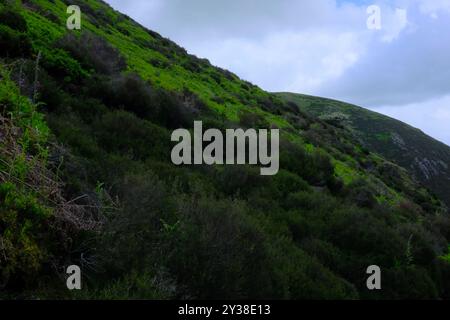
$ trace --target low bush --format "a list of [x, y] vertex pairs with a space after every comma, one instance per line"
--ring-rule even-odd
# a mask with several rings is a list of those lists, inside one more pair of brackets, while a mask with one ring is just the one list
[[374, 196], [375, 193], [374, 190], [371, 190], [366, 181], [362, 180], [363, 179], [358, 179], [350, 184], [347, 188], [349, 190], [348, 194], [350, 201], [354, 202], [357, 206], [369, 208], [373, 208], [377, 202]]
[[0, 24], [0, 48], [2, 48], [0, 55], [7, 58], [28, 57], [32, 54], [32, 46], [26, 34], [16, 30], [14, 30], [7, 26]]
[[8, 26], [8, 27], [21, 33], [25, 33], [28, 29], [26, 21], [19, 11], [15, 8], [13, 8], [10, 4], [9, 6], [5, 6], [1, 5], [0, 8], [0, 24]]
[[79, 36], [73, 33], [68, 33], [58, 41], [57, 46], [67, 51], [76, 59], [82, 63], [86, 68], [91, 68], [100, 73], [109, 75], [121, 72], [125, 69], [127, 65], [125, 60], [116, 48], [112, 47], [107, 41], [102, 38], [87, 31], [85, 31]]
[[168, 131], [145, 120], [140, 119], [130, 113], [123, 111], [117, 111], [113, 112], [109, 112], [103, 115], [100, 120], [95, 123], [95, 133], [98, 142], [102, 148], [110, 153], [116, 153], [122, 155], [127, 155], [135, 160], [143, 160], [151, 158], [156, 159], [170, 161], [168, 158], [170, 154], [170, 145], [166, 142], [170, 140], [170, 136]]

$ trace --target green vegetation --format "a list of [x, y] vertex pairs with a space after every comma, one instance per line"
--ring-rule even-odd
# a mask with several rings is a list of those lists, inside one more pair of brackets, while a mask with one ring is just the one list
[[[0, 19], [0, 31], [7, 28], [22, 36], [13, 38], [0, 33], [0, 41], [6, 41], [14, 50], [1, 52], [0, 110], [2, 125], [0, 151], [0, 256], [2, 297], [110, 299], [191, 299], [200, 298], [359, 299], [450, 298], [450, 264], [442, 257], [448, 254], [450, 220], [442, 203], [419, 184], [402, 168], [369, 151], [341, 120], [348, 120], [338, 114], [320, 119], [310, 116], [296, 106], [196, 57], [153, 31], [147, 30], [100, 1], [69, 1], [80, 6], [83, 13], [83, 31], [73, 32], [65, 31], [66, 1], [25, 0], [15, 6], [4, 0], [0, 2], [0, 16], [14, 12], [14, 24]], [[275, 127], [281, 128], [280, 155], [280, 172], [274, 177], [261, 176], [255, 166], [174, 166], [170, 160], [170, 133], [176, 127], [192, 128], [193, 121], [201, 119], [208, 128]], [[82, 266], [84, 283], [81, 292], [70, 292], [65, 288], [64, 267], [70, 264]], [[375, 263], [383, 269], [383, 292], [368, 291], [366, 287], [366, 268]]]
[[[366, 109], [334, 100], [304, 95], [287, 93], [279, 93], [278, 96], [291, 103], [295, 103], [301, 110], [326, 121], [337, 121], [354, 132], [366, 149], [379, 154], [389, 161], [396, 163], [410, 171], [412, 175], [443, 200], [450, 207], [450, 190], [447, 185], [450, 178], [450, 147], [426, 135], [419, 130], [399, 121]], [[341, 116], [336, 119], [336, 114]]]
[[[48, 130], [41, 114], [37, 113], [28, 99], [20, 95], [16, 86], [9, 78], [7, 71], [1, 65], [0, 70], [0, 109], [2, 114], [9, 117], [0, 116], [0, 212], [0, 227], [1, 263], [0, 282], [14, 283], [18, 281], [30, 281], [32, 274], [39, 271], [41, 264], [49, 258], [51, 244], [49, 242], [52, 235], [48, 225], [52, 212], [51, 208], [41, 194], [47, 191], [43, 189], [34, 189], [40, 186], [38, 175], [42, 173], [40, 166], [46, 159], [46, 153], [45, 144], [47, 140]], [[36, 185], [30, 185], [31, 179], [36, 180]]]
[[[444, 256], [442, 256], [442, 259], [447, 260], [445, 261], [450, 262], [450, 253], [449, 254], [448, 254]], [[449, 253], [450, 251], [450, 249], [449, 247]]]

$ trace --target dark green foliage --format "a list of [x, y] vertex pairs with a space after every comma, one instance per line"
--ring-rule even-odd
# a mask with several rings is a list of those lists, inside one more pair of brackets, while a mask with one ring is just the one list
[[133, 159], [137, 159], [144, 160], [149, 158], [162, 159], [169, 161], [170, 149], [168, 144], [163, 142], [170, 140], [169, 132], [160, 127], [141, 119], [137, 118], [131, 114], [123, 111], [117, 111], [119, 112], [107, 113], [98, 121], [94, 124], [96, 137], [98, 141], [106, 151], [123, 155], [127, 155]]
[[423, 299], [437, 299], [439, 294], [435, 284], [424, 268], [413, 266], [403, 269], [398, 268], [398, 269], [389, 270], [384, 277], [385, 281], [387, 281], [392, 285], [388, 288], [386, 288], [387, 293], [394, 299], [412, 300]]
[[158, 115], [160, 106], [157, 100], [157, 95], [155, 91], [138, 76], [134, 74], [128, 74], [124, 76], [118, 76], [112, 79], [109, 83], [105, 83], [105, 92], [102, 92], [98, 95], [103, 98], [105, 104], [117, 108], [122, 108], [137, 115], [142, 118], [146, 118], [155, 119]]
[[12, 8], [13, 7], [6, 6], [1, 8], [0, 9], [0, 23], [9, 27], [12, 29], [17, 31], [21, 33], [24, 33], [28, 30], [26, 21], [21, 14], [17, 10]]
[[[80, 35], [69, 32], [48, 42], [39, 32], [28, 35], [10, 27], [3, 25], [4, 30], [25, 36], [42, 54], [38, 83], [38, 100], [53, 134], [48, 144], [26, 141], [30, 154], [48, 153], [41, 165], [50, 168], [61, 183], [64, 196], [88, 206], [100, 206], [95, 215], [104, 217], [102, 227], [94, 232], [71, 229], [55, 234], [47, 229], [46, 206], [34, 205], [35, 194], [22, 194], [0, 179], [0, 228], [6, 224], [13, 232], [8, 239], [15, 249], [28, 246], [28, 255], [14, 266], [13, 281], [5, 285], [5, 292], [14, 297], [30, 287], [32, 296], [61, 298], [53, 281], [42, 291], [31, 289], [28, 274], [42, 268], [36, 280], [59, 279], [47, 266], [53, 264], [89, 262], [82, 294], [64, 293], [76, 298], [134, 299], [194, 298], [358, 299], [449, 298], [450, 267], [447, 261], [450, 220], [439, 200], [414, 181], [405, 170], [369, 152], [346, 124], [333, 118], [320, 120], [303, 113], [294, 103], [287, 103], [228, 72], [211, 66], [208, 61], [188, 55], [185, 50], [154, 32], [147, 30], [103, 4], [77, 0], [90, 23]], [[204, 128], [281, 128], [280, 172], [272, 177], [261, 176], [257, 166], [174, 166], [170, 160], [170, 131], [180, 127], [191, 129], [194, 120], [202, 120]], [[29, 96], [34, 78], [33, 58], [14, 66], [13, 78], [20, 84], [23, 95]], [[378, 293], [366, 289], [366, 268], [374, 263], [382, 267], [383, 290]], [[23, 110], [10, 107], [9, 90], [0, 84], [0, 107], [24, 122]], [[34, 18], [27, 21], [35, 27], [56, 28], [44, 18], [37, 24]], [[66, 248], [51, 243], [71, 243]], [[19, 56], [23, 54], [21, 47], [13, 53]], [[43, 15], [38, 7], [32, 13]]]
[[88, 75], [88, 71], [83, 68], [79, 61], [74, 58], [66, 51], [62, 49], [58, 48], [50, 48], [43, 52], [42, 60], [42, 64], [45, 68], [60, 84], [66, 82], [66, 83], [73, 82], [77, 82], [82, 80]]
[[186, 69], [191, 72], [197, 73], [201, 72], [201, 65], [197, 62], [195, 60], [190, 59], [185, 62], [182, 66]]
[[[203, 107], [194, 99], [190, 98], [186, 93], [183, 95], [171, 94], [165, 90], [153, 88], [150, 84], [146, 83], [136, 74], [127, 74], [123, 75], [118, 75], [111, 78], [97, 77], [88, 80], [88, 94], [99, 99], [107, 106], [131, 112], [141, 118], [147, 119], [170, 128], [176, 128], [190, 126], [192, 125], [192, 117], [196, 109]], [[181, 101], [184, 96], [185, 101]]]
[[376, 200], [374, 196], [375, 192], [368, 187], [367, 183], [363, 180], [357, 180], [348, 186], [350, 199], [357, 205], [361, 207], [372, 208], [377, 204]]
[[284, 105], [277, 97], [273, 96], [267, 96], [269, 97], [260, 98], [258, 99], [258, 103], [264, 111], [265, 110], [266, 110], [272, 113], [280, 114], [282, 109], [283, 109]]
[[330, 161], [330, 158], [325, 154], [319, 151], [317, 151], [312, 154], [308, 153], [300, 147], [285, 141], [283, 141], [280, 151], [280, 166], [297, 174], [311, 184], [317, 186], [324, 186], [334, 178], [334, 168]]
[[253, 187], [257, 187], [263, 183], [263, 178], [259, 174], [259, 169], [246, 166], [225, 166], [218, 174], [217, 183], [221, 191], [228, 196], [232, 196], [237, 194], [246, 196]]
[[6, 58], [27, 57], [31, 54], [31, 45], [27, 36], [23, 33], [19, 31], [10, 28], [10, 27], [0, 24], [0, 40], [1, 56]]
[[95, 35], [89, 32], [83, 32], [78, 36], [73, 33], [67, 33], [65, 37], [59, 40], [57, 46], [69, 52], [76, 59], [82, 63], [82, 65], [88, 68], [92, 68], [99, 73], [104, 74], [114, 74], [124, 70], [126, 67], [126, 62], [117, 49], [113, 48], [110, 44], [101, 37]]
[[179, 276], [177, 281], [191, 289], [184, 294], [200, 298], [246, 298], [250, 297], [259, 298], [268, 297], [271, 293], [271, 286], [265, 245], [264, 236], [246, 215], [245, 206], [228, 201], [217, 201], [213, 199], [189, 200], [180, 202], [180, 230], [173, 240], [177, 244], [184, 244], [184, 248], [178, 245], [173, 253], [169, 256], [168, 265], [173, 272]]
[[450, 174], [450, 147], [428, 136], [419, 130], [399, 121], [354, 105], [329, 99], [289, 93], [281, 93], [277, 95], [288, 101], [293, 102], [303, 111], [318, 117], [327, 117], [337, 113], [345, 117], [345, 126], [353, 129], [364, 141], [363, 151], [366, 155], [368, 150], [378, 153], [390, 161], [399, 165], [408, 170], [422, 183], [429, 188], [450, 206], [450, 192], [448, 186]]
[[160, 108], [157, 121], [166, 127], [171, 128], [178, 128], [182, 127], [186, 128], [192, 126], [195, 115], [198, 114], [199, 110], [204, 110], [205, 108], [204, 104], [191, 92], [185, 91], [181, 94], [175, 95], [164, 90], [159, 90], [157, 93], [157, 97]]
[[26, 21], [16, 6], [12, 4], [4, 5], [0, 3], [0, 49], [1, 47], [0, 56], [8, 58], [19, 58], [17, 57], [25, 58], [30, 56], [32, 52], [32, 45], [30, 40], [27, 35], [27, 31], [28, 29]]
[[[29, 286], [33, 283], [33, 274], [40, 272], [41, 265], [43, 261], [48, 253], [47, 243], [49, 236], [49, 231], [46, 224], [47, 219], [49, 215], [49, 211], [38, 203], [35, 197], [31, 194], [25, 194], [18, 190], [15, 185], [8, 183], [0, 183], [0, 202], [2, 205], [0, 208], [0, 238], [2, 242], [2, 249], [3, 253], [2, 266], [0, 273], [0, 279], [1, 283], [8, 284], [12, 287]], [[41, 237], [36, 238], [36, 234], [41, 234]], [[7, 257], [8, 261], [3, 261], [4, 257]]]
[[240, 114], [240, 124], [245, 128], [247, 128], [262, 129], [270, 127], [263, 117], [255, 113], [253, 113], [246, 111], [242, 111]]

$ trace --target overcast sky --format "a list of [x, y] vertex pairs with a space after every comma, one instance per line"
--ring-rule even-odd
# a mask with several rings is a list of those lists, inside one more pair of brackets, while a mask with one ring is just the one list
[[[387, 114], [419, 128], [430, 135], [450, 145], [450, 0], [382, 0], [378, 1], [354, 0], [106, 0], [116, 9], [130, 16], [143, 25], [173, 40], [195, 55], [209, 59], [213, 64], [228, 69], [268, 91], [287, 91], [329, 97], [349, 102]], [[381, 10], [381, 29], [368, 29], [367, 21], [371, 14], [366, 11], [370, 5], [377, 5]]]

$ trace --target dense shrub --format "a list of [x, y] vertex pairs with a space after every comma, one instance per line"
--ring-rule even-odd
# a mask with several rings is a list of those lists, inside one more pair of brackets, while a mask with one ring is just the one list
[[123, 276], [108, 283], [102, 288], [94, 287], [89, 287], [85, 288], [79, 293], [75, 293], [75, 298], [86, 300], [92, 299], [99, 300], [141, 300], [143, 299], [154, 300], [173, 299], [176, 288], [171, 279], [167, 279], [165, 273], [155, 274], [149, 271], [141, 272], [132, 271], [134, 272], [127, 273]]
[[[104, 227], [100, 232], [67, 232], [54, 234], [48, 230], [47, 199], [4, 182], [0, 173], [0, 233], [12, 264], [1, 269], [3, 281], [8, 280], [6, 292], [26, 290], [28, 284], [47, 279], [47, 272], [58, 282], [48, 266], [69, 263], [89, 263], [83, 271], [85, 290], [79, 295], [65, 291], [64, 295], [86, 298], [285, 298], [305, 299], [404, 298], [441, 298], [449, 296], [449, 270], [448, 259], [449, 220], [438, 200], [414, 182], [405, 171], [365, 151], [351, 132], [333, 121], [321, 121], [304, 114], [293, 104], [288, 104], [227, 72], [210, 66], [208, 62], [187, 55], [185, 50], [151, 31], [133, 33], [138, 24], [111, 11], [103, 4], [95, 5], [77, 1], [92, 24], [104, 29], [80, 33], [69, 33], [55, 44], [41, 35], [59, 32], [48, 19], [35, 19], [36, 14], [46, 14], [37, 6], [27, 7], [34, 12], [25, 16], [36, 31], [25, 33], [21, 20], [0, 20], [9, 40], [5, 43], [12, 47], [1, 54], [20, 57], [28, 53], [20, 43], [32, 41], [42, 54], [38, 77], [38, 99], [54, 135], [48, 149], [39, 133], [48, 134], [41, 115], [30, 107], [29, 98], [16, 96], [2, 76], [0, 84], [0, 112], [20, 122], [25, 138], [19, 145], [30, 152], [16, 157], [12, 172], [24, 178], [30, 156], [49, 153], [48, 161], [36, 162], [49, 167], [61, 181], [65, 196], [105, 214]], [[205, 128], [269, 127], [277, 123], [282, 129], [280, 172], [274, 177], [262, 177], [257, 166], [174, 166], [170, 160], [170, 130], [181, 127], [191, 128], [193, 119], [202, 119]], [[29, 97], [34, 79], [35, 57], [14, 65], [28, 77], [16, 77], [23, 93]], [[159, 69], [144, 66], [141, 76], [128, 71], [122, 55], [100, 35], [106, 33], [136, 62], [150, 63]], [[366, 267], [373, 264], [381, 265], [383, 274], [383, 291], [369, 292], [366, 287]], [[46, 295], [59, 286], [46, 283]], [[129, 46], [149, 51], [131, 52]], [[279, 125], [283, 118], [293, 126]], [[185, 79], [189, 72], [200, 73]], [[132, 70], [141, 73], [133, 62]], [[0, 163], [0, 170], [9, 171]], [[167, 56], [163, 60], [156, 52]]]
[[4, 6], [0, 7], [0, 23], [9, 27], [12, 29], [17, 31], [21, 33], [24, 33], [28, 30], [26, 21], [20, 13], [19, 11], [9, 6], [3, 7]]
[[162, 89], [156, 89], [137, 75], [132, 73], [123, 75], [117, 75], [111, 78], [99, 77], [93, 77], [87, 81], [88, 90], [87, 94], [101, 100], [107, 107], [124, 110], [132, 113], [141, 118], [146, 119], [164, 126], [170, 128], [191, 127], [194, 113], [199, 109], [203, 107], [200, 102], [185, 95], [170, 93]]
[[113, 47], [104, 39], [92, 33], [85, 31], [79, 36], [73, 33], [67, 33], [63, 38], [58, 41], [57, 46], [68, 51], [71, 55], [85, 66], [89, 68], [92, 68], [99, 73], [111, 75], [125, 70], [126, 66], [126, 62], [117, 49]]
[[32, 47], [27, 35], [19, 31], [11, 29], [10, 27], [0, 24], [0, 48], [2, 48], [1, 53], [0, 53], [2, 57], [12, 58], [21, 57], [27, 57], [31, 55], [32, 51]]
[[88, 77], [89, 73], [81, 64], [79, 61], [74, 58], [66, 51], [60, 48], [46, 48], [42, 55], [42, 61], [41, 63], [45, 70], [61, 84], [62, 83], [68, 84], [81, 82], [84, 78]]
[[125, 178], [122, 189], [123, 211], [116, 216], [105, 235], [106, 256], [118, 259], [111, 264], [116, 270], [109, 271], [119, 274], [131, 269], [156, 271], [153, 267], [155, 261], [159, 261], [159, 265], [169, 272], [169, 277], [174, 277], [177, 297], [217, 298], [248, 297], [264, 294], [261, 290], [270, 284], [260, 281], [265, 277], [260, 274], [265, 272], [263, 265], [256, 263], [263, 261], [264, 251], [260, 233], [252, 226], [240, 205], [231, 202], [203, 199], [199, 201], [186, 199], [180, 195], [170, 195], [163, 184], [150, 175]]
[[104, 96], [107, 105], [118, 107], [133, 113], [142, 118], [146, 118], [155, 119], [159, 112], [160, 107], [156, 92], [138, 76], [135, 74], [128, 74], [124, 76], [119, 76], [113, 79], [109, 88], [110, 92], [106, 92], [107, 96]]
[[[0, 183], [0, 220], [0, 237], [2, 248], [3, 261], [0, 273], [0, 281], [3, 285], [7, 284], [11, 287], [29, 286], [36, 274], [41, 273], [42, 263], [48, 259], [48, 244], [50, 232], [48, 228], [48, 221], [51, 211], [40, 204], [36, 197], [21, 190], [18, 190], [16, 186], [10, 183]], [[40, 237], [35, 236], [39, 234], [45, 235]]]
[[241, 111], [239, 116], [240, 118], [240, 124], [245, 128], [264, 129], [268, 129], [269, 125], [266, 121], [262, 116], [255, 113], [250, 112], [246, 111]]
[[262, 109], [275, 114], [280, 114], [282, 110], [283, 110], [285, 106], [279, 99], [274, 97], [275, 96], [266, 96], [262, 97], [258, 97], [257, 99], [258, 105], [260, 105]]
[[315, 258], [310, 256], [296, 246], [292, 245], [288, 240], [278, 238], [273, 243], [271, 247], [271, 251], [273, 259], [272, 262], [276, 270], [277, 280], [274, 290], [280, 296], [284, 298], [297, 299], [354, 299], [358, 298], [358, 292], [354, 286], [342, 278], [331, 272], [326, 268]]
[[190, 128], [192, 125], [194, 120], [194, 116], [198, 114], [200, 110], [205, 110], [204, 104], [192, 93], [186, 92], [186, 91], [181, 94], [175, 95], [164, 90], [158, 90], [157, 95], [160, 107], [157, 121], [166, 127], [175, 129], [178, 128]]
[[103, 248], [104, 252], [100, 252], [101, 255], [105, 255], [105, 259], [110, 262], [107, 265], [111, 272], [119, 272], [116, 274], [123, 274], [134, 268], [141, 270], [148, 265], [151, 266], [155, 259], [161, 259], [157, 250], [163, 250], [164, 247], [159, 248], [155, 245], [160, 244], [160, 231], [163, 226], [163, 220], [167, 223], [171, 223], [170, 212], [173, 212], [173, 206], [169, 201], [169, 196], [165, 186], [151, 173], [137, 175], [128, 174], [122, 178], [121, 183], [118, 187], [118, 194], [120, 194], [122, 201], [120, 211], [116, 212], [111, 221], [106, 227], [105, 232], [102, 237]]
[[99, 142], [106, 151], [123, 155], [127, 155], [136, 160], [137, 159], [146, 160], [144, 159], [152, 158], [169, 161], [170, 151], [168, 141], [170, 141], [170, 136], [168, 132], [160, 127], [149, 122], [138, 118], [132, 114], [123, 111], [107, 112], [100, 120], [95, 123], [95, 134]]
[[266, 250], [264, 236], [255, 223], [251, 221], [247, 215], [245, 206], [239, 203], [226, 200], [205, 199], [197, 200], [193, 199], [179, 200], [179, 214], [180, 222], [179, 231], [175, 233], [174, 245], [175, 249], [169, 256], [168, 266], [177, 276], [179, 283], [190, 288], [184, 295], [200, 298], [263, 298], [271, 295], [271, 280], [269, 276], [270, 268]]
[[260, 175], [258, 168], [249, 166], [240, 165], [238, 166], [225, 166], [218, 172], [217, 177], [217, 186], [225, 195], [232, 196], [236, 195], [245, 196], [253, 189], [261, 185], [263, 179]]
[[285, 141], [280, 142], [283, 147], [280, 150], [280, 166], [295, 173], [311, 184], [317, 186], [326, 186], [329, 181], [334, 178], [334, 167], [331, 162], [330, 157], [324, 152], [319, 150], [315, 151], [311, 154], [307, 152], [299, 146], [290, 143]]
[[[425, 269], [420, 267], [411, 266], [406, 268], [394, 268], [386, 270], [383, 275], [383, 281], [388, 285], [382, 290], [386, 290], [386, 295], [393, 299], [411, 300], [426, 299], [438, 299], [438, 290], [435, 284]], [[383, 299], [382, 295], [377, 297]], [[368, 297], [370, 295], [366, 293]]]
[[349, 199], [357, 205], [361, 207], [372, 208], [376, 205], [377, 202], [374, 196], [375, 193], [374, 190], [371, 190], [366, 181], [362, 180], [363, 179], [358, 179], [350, 184], [348, 187], [349, 192]]
[[[277, 175], [276, 174], [270, 182], [268, 181], [265, 183], [273, 183], [276, 187], [276, 193], [274, 196], [282, 198], [288, 194], [292, 192], [309, 191], [310, 187], [308, 183], [298, 176], [291, 172], [284, 170], [280, 170]], [[273, 192], [275, 193], [275, 189]]]

